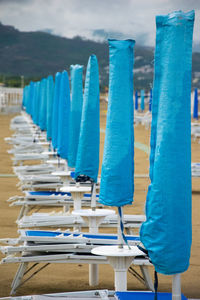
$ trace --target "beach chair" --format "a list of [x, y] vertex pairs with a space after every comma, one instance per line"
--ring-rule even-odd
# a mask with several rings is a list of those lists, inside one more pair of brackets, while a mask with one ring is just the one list
[[13, 167], [13, 170], [14, 172], [17, 176], [22, 175], [30, 175], [47, 174], [51, 173], [56, 170], [52, 164], [36, 164], [38, 165], [33, 165], [21, 166]]
[[[22, 285], [24, 276], [29, 274], [29, 277], [24, 280], [24, 283], [34, 276], [48, 265], [51, 263], [75, 263], [98, 264], [108, 264], [106, 257], [97, 256], [91, 254], [91, 250], [98, 245], [113, 245], [117, 244], [117, 235], [107, 234], [98, 234], [78, 233], [58, 231], [40, 231], [20, 230], [20, 235], [18, 239], [2, 239], [0, 242], [9, 245], [0, 247], [1, 253], [8, 255], [2, 259], [1, 263], [20, 263], [19, 267], [12, 284], [11, 294], [15, 293], [18, 287]], [[133, 260], [130, 271], [137, 279], [143, 282], [148, 289], [153, 290], [153, 285], [147, 267], [151, 265], [147, 257], [145, 256], [137, 257]], [[138, 236], [126, 236], [127, 239], [130, 245], [136, 245], [140, 242]], [[135, 265], [139, 266], [142, 272], [142, 276], [134, 269]], [[35, 271], [35, 267], [42, 263], [46, 264]], [[29, 272], [33, 272], [31, 276]]]
[[200, 163], [192, 163], [192, 169], [191, 167], [192, 171], [192, 177], [200, 177]]
[[[70, 227], [79, 228], [88, 227], [88, 223], [84, 221], [82, 217], [73, 215], [72, 214], [60, 212], [61, 213], [50, 212], [52, 213], [34, 213], [30, 216], [25, 215], [20, 219], [16, 221], [19, 228], [28, 228], [55, 227], [59, 228], [60, 227], [65, 227], [69, 228]], [[145, 215], [124, 215], [124, 228], [128, 234], [132, 234], [134, 231], [139, 229], [145, 220]], [[117, 215], [110, 215], [105, 217], [105, 218], [99, 226], [101, 228], [116, 228], [118, 224]]]
[[[52, 191], [24, 191], [25, 195], [26, 196], [14, 196], [10, 198], [7, 200], [10, 204], [10, 206], [16, 206], [21, 207], [19, 215], [17, 220], [19, 220], [24, 216], [25, 216], [32, 210], [38, 210], [43, 207], [62, 207], [64, 212], [67, 212], [73, 205], [73, 201], [70, 193], [59, 192], [55, 191], [51, 192]], [[88, 207], [91, 203], [91, 194], [85, 194], [82, 200], [84, 206]], [[99, 204], [98, 205], [99, 207], [103, 207], [103, 205]], [[97, 197], [98, 199], [98, 194]]]
[[19, 177], [20, 181], [18, 185], [20, 186], [22, 190], [33, 189], [31, 190], [39, 189], [48, 190], [57, 189], [63, 185], [59, 176], [55, 176], [51, 174], [41, 174], [39, 175], [19, 175]]
[[[146, 300], [153, 300], [155, 297], [155, 293], [150, 291], [143, 291], [145, 292], [139, 291], [118, 292], [107, 290], [91, 290], [87, 291], [71, 292], [61, 293], [45, 294], [39, 295], [23, 296], [4, 298], [0, 298], [0, 299], [27, 300], [48, 300], [50, 296], [57, 300], [61, 300], [64, 298], [74, 300], [108, 300], [127, 300], [131, 299]], [[162, 300], [171, 300], [172, 298], [172, 294], [170, 293], [162, 293], [160, 292], [156, 295]], [[187, 300], [187, 299], [183, 294], [181, 297], [182, 300]]]

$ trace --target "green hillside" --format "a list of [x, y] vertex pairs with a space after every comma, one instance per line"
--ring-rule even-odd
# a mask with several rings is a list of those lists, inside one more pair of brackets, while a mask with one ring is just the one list
[[[64, 69], [69, 70], [69, 66], [72, 64], [81, 64], [86, 67], [89, 55], [96, 54], [98, 59], [100, 75], [101, 85], [103, 87], [108, 85], [108, 44], [83, 39], [80, 37], [76, 37], [72, 39], [60, 37], [43, 32], [21, 32], [11, 26], [6, 26], [0, 23], [0, 75], [7, 84], [10, 78], [20, 77], [21, 75], [25, 76], [25, 79], [35, 78], [37, 80], [44, 76], [55, 73]], [[143, 47], [136, 44], [135, 53], [135, 67], [134, 65], [135, 89], [144, 88], [148, 89], [151, 87], [153, 78], [153, 49], [148, 47]], [[194, 72], [198, 73], [200, 70], [200, 53], [194, 53]], [[198, 79], [196, 84], [199, 84]]]

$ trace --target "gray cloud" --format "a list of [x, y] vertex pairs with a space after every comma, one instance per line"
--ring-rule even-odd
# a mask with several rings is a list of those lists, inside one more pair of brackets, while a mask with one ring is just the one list
[[200, 43], [199, 39], [200, 35], [199, 31], [200, 25], [200, 1], [192, 0], [139, 0], [73, 0], [0, 0], [1, 15], [0, 19], [4, 24], [13, 25], [20, 30], [27, 31], [43, 30], [50, 27], [52, 33], [67, 37], [73, 37], [79, 35], [86, 38], [95, 39], [105, 38], [108, 36], [122, 38], [131, 38], [136, 40], [137, 44], [141, 44], [153, 46], [155, 42], [155, 16], [159, 14], [166, 14], [176, 10], [188, 11], [192, 9], [196, 9], [196, 17], [194, 33], [194, 38], [195, 44]]

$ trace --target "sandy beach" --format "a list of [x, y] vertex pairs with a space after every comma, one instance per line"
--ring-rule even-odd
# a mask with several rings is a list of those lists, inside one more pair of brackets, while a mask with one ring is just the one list
[[[15, 222], [19, 212], [19, 208], [15, 207], [10, 207], [6, 201], [9, 197], [22, 194], [20, 190], [15, 186], [18, 182], [17, 177], [13, 177], [12, 164], [11, 156], [6, 151], [11, 147], [5, 143], [4, 138], [14, 133], [9, 129], [10, 121], [14, 115], [0, 115], [0, 183], [1, 196], [0, 201], [0, 238], [11, 237], [17, 237], [17, 226]], [[51, 293], [90, 289], [88, 282], [88, 265], [68, 264], [52, 264], [18, 289], [17, 295]], [[182, 291], [188, 298], [200, 298], [200, 242], [199, 238], [200, 226], [200, 178], [193, 178], [192, 183], [193, 242], [192, 247], [190, 265], [189, 270], [182, 275]], [[132, 214], [143, 214], [145, 204], [147, 189], [149, 182], [149, 178], [135, 178], [135, 189], [134, 202], [132, 206], [127, 206], [124, 210], [125, 213]], [[9, 296], [11, 282], [17, 269], [17, 264], [0, 265], [0, 297]], [[148, 174], [149, 164], [149, 159], [148, 154], [144, 151], [135, 147], [135, 175]], [[103, 289], [114, 289], [114, 276], [112, 268], [108, 265], [102, 265], [100, 268], [100, 284], [94, 288]], [[145, 129], [144, 126], [138, 125], [135, 129], [135, 141], [143, 144], [149, 146], [150, 129]], [[170, 291], [171, 287], [171, 276], [164, 276], [159, 274], [159, 291]], [[128, 289], [137, 290], [145, 290], [144, 286], [130, 274], [128, 274]], [[200, 162], [200, 146], [197, 141], [192, 141], [192, 162]], [[101, 129], [104, 129], [106, 125], [106, 105], [103, 101], [101, 104]], [[102, 161], [104, 139], [105, 134], [102, 130], [101, 135], [101, 150], [100, 156]], [[150, 269], [153, 276], [153, 266]], [[138, 272], [140, 267], [135, 267]]]

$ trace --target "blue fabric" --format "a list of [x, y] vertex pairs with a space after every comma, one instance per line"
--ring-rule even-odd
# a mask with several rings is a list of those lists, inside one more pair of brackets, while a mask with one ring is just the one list
[[[83, 195], [85, 196], [83, 197], [91, 197], [91, 194], [87, 193]], [[96, 195], [97, 199], [99, 196], [97, 193]]]
[[[72, 233], [74, 237], [80, 236], [80, 233], [65, 232], [61, 232], [57, 231], [58, 232], [52, 231], [26, 230], [26, 236], [31, 236], [50, 237], [57, 237], [61, 234], [62, 234], [66, 237], [72, 235]], [[96, 234], [87, 234], [81, 233], [82, 237], [89, 238], [97, 239], [101, 239], [116, 240], [117, 243], [118, 237], [117, 235], [112, 235], [106, 234], [108, 235]], [[126, 238], [130, 241], [139, 241], [139, 237], [137, 236], [133, 236], [127, 235]]]
[[49, 196], [54, 195], [68, 195], [69, 193], [64, 192], [60, 192], [52, 191], [54, 192], [48, 191], [32, 191], [27, 193], [29, 193], [29, 194], [34, 196], [41, 195]]
[[[71, 196], [71, 193], [61, 192], [52, 191], [54, 192], [47, 191], [43, 191], [37, 192], [33, 191], [29, 192], [31, 191], [27, 192], [31, 195], [35, 196], [40, 195], [50, 196], [51, 195], [62, 195], [62, 196], [64, 195]], [[83, 197], [91, 197], [91, 194], [87, 193], [83, 195], [85, 196]], [[99, 196], [97, 193], [96, 195], [97, 199]]]
[[55, 85], [54, 94], [53, 107], [52, 124], [52, 145], [55, 151], [56, 148], [57, 150], [57, 145], [58, 127], [58, 117], [59, 99], [60, 91], [61, 73], [59, 72], [57, 72], [55, 78]]
[[53, 109], [54, 91], [54, 83], [53, 76], [49, 75], [47, 79], [47, 125], [46, 123], [47, 129], [47, 140], [51, 140], [52, 134], [52, 121]]
[[47, 79], [45, 78], [43, 78], [41, 82], [41, 102], [40, 107], [39, 124], [40, 128], [42, 131], [46, 130], [47, 126]]
[[150, 91], [149, 105], [149, 112], [153, 111], [152, 110], [152, 88]]
[[140, 105], [141, 111], [144, 111], [145, 107], [145, 94], [144, 90], [141, 90], [140, 92], [141, 102], [140, 100]]
[[139, 92], [135, 91], [135, 110], [138, 110], [138, 93]]
[[71, 172], [70, 176], [71, 174], [71, 178], [73, 178], [74, 180], [75, 176], [75, 172]]
[[36, 103], [35, 114], [36, 114], [35, 117], [35, 124], [39, 126], [40, 112], [41, 96], [41, 84], [40, 80], [37, 84], [37, 96], [36, 101], [35, 105]]
[[77, 155], [76, 162], [75, 174], [75, 178], [80, 175], [84, 175], [88, 176], [95, 182], [97, 182], [98, 173], [99, 165], [99, 151], [100, 135], [99, 112], [99, 77], [98, 64], [97, 59], [95, 55], [91, 55], [88, 62], [85, 83], [83, 104], [82, 113], [80, 133]]
[[199, 89], [195, 88], [194, 93], [194, 104], [193, 113], [193, 117], [194, 119], [198, 119], [198, 90]]
[[69, 128], [70, 108], [70, 91], [69, 80], [68, 76], [67, 71], [63, 71], [62, 75], [61, 76], [59, 105], [58, 112], [58, 129], [57, 146], [57, 150], [58, 154], [61, 158], [66, 159], [68, 158], [69, 138]]
[[26, 112], [29, 113], [30, 98], [30, 83], [27, 87], [27, 91], [26, 102]]
[[76, 158], [77, 154], [78, 146], [80, 131], [81, 116], [82, 112], [83, 94], [83, 84], [82, 80], [83, 70], [83, 66], [77, 65], [72, 65], [71, 68], [71, 96], [70, 117], [70, 125], [69, 139], [68, 160], [68, 165], [71, 167], [75, 167], [76, 163]]
[[189, 265], [191, 242], [191, 105], [190, 101], [191, 87], [192, 38], [194, 18], [194, 11], [187, 13], [177, 12], [164, 16], [157, 16], [156, 21], [157, 28], [156, 39], [155, 64], [152, 112], [151, 143], [150, 170], [151, 185], [150, 183], [146, 201], [146, 220], [143, 224], [140, 232], [141, 240], [148, 252], [151, 260], [154, 265], [157, 272], [169, 275], [186, 271]]
[[33, 84], [33, 97], [32, 110], [32, 114], [31, 112], [33, 122], [35, 123], [34, 119], [35, 121], [36, 111], [36, 104], [37, 94], [37, 90], [36, 88], [37, 86], [35, 82]]
[[121, 41], [115, 40], [109, 40], [109, 52], [110, 56], [109, 61], [109, 89], [108, 106], [106, 130], [101, 176], [100, 195], [100, 203], [111, 206], [121, 206], [132, 203], [134, 190], [134, 143], [133, 120], [133, 53], [134, 41], [130, 40]]
[[[134, 300], [132, 299], [141, 300], [146, 300], [146, 299], [150, 300], [154, 300], [155, 294], [154, 292], [139, 292], [129, 291], [127, 292], [116, 292], [115, 295], [116, 299], [121, 300]], [[172, 300], [172, 294], [170, 293], [163, 293], [159, 292], [158, 294], [157, 292], [157, 296], [159, 300]], [[187, 299], [182, 293], [181, 299], [183, 300], [187, 300]]]
[[33, 102], [32, 113], [32, 119], [34, 123], [35, 123], [37, 112], [37, 93], [38, 91], [37, 86], [37, 82], [34, 82], [33, 98]]

